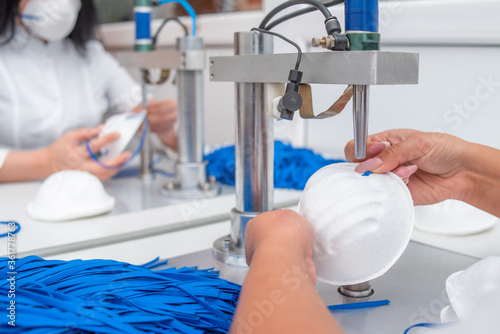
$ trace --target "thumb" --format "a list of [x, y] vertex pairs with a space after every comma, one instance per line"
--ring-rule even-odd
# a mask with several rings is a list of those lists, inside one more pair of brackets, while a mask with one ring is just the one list
[[89, 140], [97, 136], [101, 130], [101, 126], [93, 128], [84, 128], [71, 131], [70, 134], [73, 140], [80, 142]]

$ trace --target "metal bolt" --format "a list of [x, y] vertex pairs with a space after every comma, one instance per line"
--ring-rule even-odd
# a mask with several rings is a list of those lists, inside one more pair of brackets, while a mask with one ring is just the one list
[[328, 49], [333, 50], [335, 46], [335, 37], [331, 35], [324, 37], [321, 39], [317, 38], [313, 38], [312, 41], [312, 45], [313, 47], [317, 47], [321, 46]]
[[228, 251], [230, 248], [230, 239], [225, 239], [223, 242], [223, 250], [224, 250]]
[[317, 47], [321, 46], [326, 45], [326, 41], [325, 38], [321, 39], [317, 38], [313, 38], [312, 41], [312, 45], [313, 47]]
[[210, 184], [208, 183], [203, 183], [201, 186], [202, 190], [206, 191], [210, 190]]

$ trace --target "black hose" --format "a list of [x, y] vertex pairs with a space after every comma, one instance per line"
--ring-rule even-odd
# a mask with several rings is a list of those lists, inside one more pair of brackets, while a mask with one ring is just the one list
[[327, 19], [332, 18], [332, 15], [326, 6], [321, 2], [317, 0], [289, 0], [280, 5], [279, 5], [269, 12], [264, 18], [259, 26], [259, 29], [265, 29], [270, 20], [277, 14], [282, 11], [290, 7], [295, 5], [306, 4], [311, 5], [318, 9], [325, 17]]
[[174, 21], [178, 23], [183, 29], [186, 37], [187, 36], [189, 35], [187, 27], [177, 18], [166, 18], [162, 23], [156, 32], [152, 40], [153, 48], [157, 48], [156, 47], [157, 40], [161, 31], [166, 24], [170, 21]]
[[257, 31], [266, 34], [272, 35], [277, 37], [281, 39], [290, 44], [296, 48], [298, 52], [297, 61], [296, 60], [295, 70], [298, 70], [301, 62], [302, 56], [302, 51], [299, 45], [282, 35], [277, 33], [258, 28], [252, 28], [251, 31]]
[[[311, 7], [305, 8], [291, 13], [283, 16], [279, 18], [268, 24], [267, 25], [264, 29], [266, 30], [270, 30], [276, 26], [286, 21], [296, 17], [302, 15], [316, 11], [319, 8], [312, 6]], [[335, 0], [327, 2], [323, 4], [327, 7], [329, 7], [337, 5], [344, 3], [344, 0]]]

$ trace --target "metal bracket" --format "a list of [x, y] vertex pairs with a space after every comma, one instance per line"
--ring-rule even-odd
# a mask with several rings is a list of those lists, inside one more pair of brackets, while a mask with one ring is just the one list
[[[375, 51], [344, 51], [340, 52], [325, 52], [303, 53], [300, 69], [303, 73], [302, 83], [333, 84], [372, 85], [418, 84], [418, 77], [419, 55], [412, 53]], [[245, 83], [274, 83], [287, 82], [289, 71], [295, 66], [297, 54], [259, 54], [257, 55], [245, 55], [218, 57], [210, 57], [210, 76], [212, 81], [221, 81]]]
[[143, 69], [152, 68], [191, 70], [202, 70], [206, 69], [206, 54], [204, 50], [188, 50], [184, 51], [162, 50], [157, 51], [145, 52], [136, 52], [132, 51], [128, 52], [121, 52], [117, 54], [117, 58], [122, 66], [130, 68], [139, 68]]

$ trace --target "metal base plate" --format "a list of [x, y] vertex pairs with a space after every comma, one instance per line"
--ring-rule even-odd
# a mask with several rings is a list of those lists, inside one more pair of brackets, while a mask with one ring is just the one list
[[221, 186], [217, 183], [206, 183], [202, 190], [201, 187], [197, 189], [181, 189], [180, 187], [176, 186], [171, 183], [166, 183], [162, 189], [161, 194], [169, 198], [183, 200], [187, 200], [203, 198], [209, 198], [217, 196], [221, 190]]
[[[440, 313], [443, 307], [449, 304], [446, 292], [445, 283], [448, 276], [457, 271], [465, 269], [477, 261], [477, 259], [413, 242], [410, 243], [404, 253], [392, 268], [382, 276], [369, 282], [374, 289], [374, 294], [366, 298], [349, 298], [338, 293], [337, 287], [321, 282], [317, 282], [316, 289], [326, 305], [332, 305], [376, 300], [389, 299], [391, 304], [380, 307], [369, 309], [335, 311], [334, 316], [346, 334], [362, 334], [367, 333], [374, 334], [403, 333], [406, 328], [420, 322], [440, 322]], [[201, 269], [210, 268], [220, 271], [220, 277], [242, 285], [249, 268], [230, 266], [216, 260], [212, 254], [214, 250], [207, 250], [170, 259], [167, 265], [176, 267], [191, 266], [197, 266]]]
[[240, 267], [248, 267], [246, 261], [244, 249], [240, 248], [232, 247], [231, 243], [231, 239], [230, 235], [221, 237], [214, 242], [212, 251], [214, 258], [223, 263], [231, 266]]

